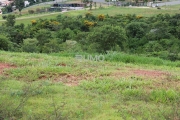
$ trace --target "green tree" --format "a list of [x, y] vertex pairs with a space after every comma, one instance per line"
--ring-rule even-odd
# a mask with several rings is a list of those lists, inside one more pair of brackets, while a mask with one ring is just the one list
[[42, 51], [42, 49], [46, 42], [47, 43], [48, 43], [52, 37], [51, 34], [51, 32], [49, 30], [45, 29], [40, 29], [36, 34], [35, 36], [38, 41], [38, 45], [41, 53]]
[[[145, 4], [147, 5], [148, 0], [143, 0], [143, 5], [145, 5]], [[144, 3], [145, 3], [145, 4]]]
[[2, 8], [2, 13], [4, 14], [12, 12], [12, 6], [11, 5], [7, 5], [9, 6], [4, 6], [6, 7]]
[[97, 6], [95, 1], [94, 4], [95, 10]]
[[56, 39], [51, 40], [50, 42], [46, 43], [45, 44], [43, 47], [42, 52], [45, 53], [52, 53], [55, 52], [53, 53], [58, 52], [61, 50], [60, 47], [59, 41]]
[[63, 40], [63, 42], [66, 42], [66, 40], [69, 40], [73, 38], [74, 37], [74, 33], [71, 29], [67, 28], [64, 30], [60, 30], [57, 34], [57, 38], [59, 38]]
[[148, 24], [147, 24], [143, 22], [133, 22], [129, 23], [126, 27], [127, 36], [131, 38], [141, 38], [148, 32], [149, 28], [148, 29]]
[[90, 7], [89, 5], [90, 9], [91, 11], [92, 9], [92, 3], [94, 2], [90, 1]]
[[5, 25], [8, 27], [13, 27], [14, 26], [16, 21], [15, 20], [16, 16], [15, 18], [15, 15], [13, 15], [9, 14], [8, 16], [7, 14]]
[[7, 37], [3, 35], [0, 35], [0, 50], [8, 50], [8, 47], [9, 41]]
[[24, 0], [15, 0], [15, 5], [18, 10], [19, 10], [21, 16], [21, 12], [24, 7]]
[[93, 29], [92, 32], [90, 32], [87, 38], [88, 42], [87, 46], [89, 46], [93, 47], [89, 49], [95, 49], [96, 52], [106, 52], [107, 50], [111, 50], [115, 48], [118, 45], [119, 46], [121, 50], [126, 50], [127, 47], [126, 42], [127, 44], [127, 39], [126, 34], [124, 29], [118, 26], [104, 25], [104, 26], [96, 28]]
[[149, 41], [152, 40], [169, 39], [173, 38], [173, 37], [171, 33], [170, 34], [170, 29], [168, 28], [170, 28], [168, 24], [168, 22], [164, 21], [156, 21], [158, 22], [154, 22], [152, 25], [152, 28], [150, 32], [146, 35], [146, 37]]
[[26, 38], [28, 39], [24, 39], [23, 42], [22, 47], [22, 51], [27, 52], [38, 52], [39, 51], [38, 46], [38, 40], [36, 38], [32, 39], [30, 38]]
[[129, 38], [128, 40], [128, 44], [131, 51], [132, 52], [135, 50], [139, 49], [140, 46], [142, 46], [148, 42], [148, 39], [143, 37], [149, 32], [149, 28], [148, 24], [147, 24], [143, 22], [132, 22], [128, 24], [127, 23], [126, 29], [126, 33]]

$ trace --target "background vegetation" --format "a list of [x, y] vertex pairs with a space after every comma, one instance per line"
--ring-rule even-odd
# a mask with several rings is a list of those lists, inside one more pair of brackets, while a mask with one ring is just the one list
[[[4, 50], [16, 51], [33, 52], [48, 53], [64, 51], [73, 51], [80, 52], [82, 51], [90, 53], [107, 53], [107, 51], [117, 51], [134, 54], [143, 54], [146, 56], [152, 56], [174, 61], [180, 59], [179, 54], [180, 37], [179, 34], [180, 30], [179, 25], [180, 14], [175, 14], [171, 15], [167, 13], [154, 15], [150, 17], [140, 15], [132, 14], [118, 14], [114, 15], [104, 14], [94, 14], [94, 12], [88, 11], [83, 15], [74, 16], [67, 14], [58, 14], [58, 16], [54, 18], [44, 19], [31, 19], [31, 23], [27, 25], [22, 24], [16, 24], [15, 15], [6, 15], [6, 20], [0, 28], [2, 35], [8, 38], [3, 46], [8, 46], [8, 48], [0, 48]], [[113, 7], [106, 9], [114, 9]], [[122, 8], [125, 9], [131, 9], [129, 8]], [[69, 41], [67, 44], [67, 40]]]

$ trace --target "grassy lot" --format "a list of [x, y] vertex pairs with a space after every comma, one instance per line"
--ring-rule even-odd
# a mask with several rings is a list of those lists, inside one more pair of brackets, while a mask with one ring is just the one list
[[176, 10], [180, 10], [180, 5], [168, 5], [166, 6], [161, 7], [165, 9]]
[[[179, 64], [179, 62], [173, 62], [162, 60], [163, 63], [170, 63], [168, 64], [147, 64], [136, 61], [132, 62], [122, 61], [130, 57], [129, 55], [122, 54], [122, 59], [113, 61], [117, 56], [106, 55], [106, 61], [99, 61], [81, 60], [75, 59], [73, 54], [70, 55], [62, 53], [56, 54], [50, 54], [20, 53], [16, 53], [0, 51], [0, 119], [18, 119], [25, 120], [29, 119], [34, 120], [40, 119], [56, 120], [67, 120], [65, 119], [74, 120], [133, 120], [131, 119], [140, 120], [163, 120], [167, 119], [174, 120], [178, 120], [180, 117], [180, 70], [179, 66], [174, 66], [174, 64]], [[133, 58], [141, 60], [142, 57], [133, 56], [136, 58]], [[155, 61], [158, 58], [150, 58], [150, 59]], [[107, 58], [111, 57], [111, 63]], [[146, 61], [148, 58], [142, 58]]]
[[[104, 14], [113, 15], [111, 16], [118, 14], [131, 14], [142, 15], [148, 17], [159, 14], [163, 14], [167, 13], [171, 15], [172, 15], [180, 12], [179, 11], [178, 9], [173, 10], [165, 9], [166, 8], [159, 10], [155, 8], [149, 8], [133, 7], [111, 7], [107, 8], [94, 10], [92, 10], [92, 13], [96, 15], [100, 14]], [[84, 14], [88, 11], [86, 10], [84, 11], [74, 11], [66, 13], [64, 14], [69, 15], [73, 15], [77, 16], [76, 15]]]
[[[163, 14], [167, 13], [171, 15], [175, 14], [180, 12], [179, 10], [180, 6], [180, 5], [164, 7], [163, 6], [161, 10], [159, 10], [155, 8], [150, 8], [132, 7], [116, 7], [110, 6], [112, 7], [107, 7], [107, 5], [101, 5], [105, 7], [101, 9], [93, 9], [91, 12], [96, 15], [100, 14], [104, 14], [113, 15], [111, 16], [118, 14], [131, 14], [142, 15], [147, 17], [159, 14]], [[25, 25], [30, 24], [31, 19], [32, 20], [36, 20], [40, 18], [45, 19], [51, 19], [55, 18], [58, 14], [62, 14], [61, 13], [58, 12], [50, 13], [35, 14], [31, 15], [27, 14], [27, 10], [30, 9], [35, 9], [39, 6], [34, 6], [36, 7], [28, 8], [25, 9], [21, 12], [26, 13], [22, 16], [17, 18], [16, 20], [16, 24], [24, 23]], [[89, 9], [86, 9], [84, 10], [70, 11], [63, 14], [70, 16], [84, 15], [85, 13], [89, 11]], [[4, 21], [3, 22], [2, 18], [0, 14], [0, 23], [1, 25]], [[47, 5], [45, 6], [40, 6], [43, 7], [47, 7]], [[97, 8], [99, 8], [99, 5], [97, 5]]]

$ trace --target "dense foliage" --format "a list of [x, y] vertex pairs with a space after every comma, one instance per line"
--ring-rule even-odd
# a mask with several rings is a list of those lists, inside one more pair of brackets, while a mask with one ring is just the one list
[[64, 51], [77, 51], [94, 52], [105, 53], [108, 51], [120, 51], [130, 53], [143, 54], [149, 56], [156, 56], [165, 59], [175, 60], [179, 60], [180, 47], [180, 14], [178, 14], [171, 16], [168, 14], [161, 14], [154, 16], [150, 17], [146, 17], [128, 14], [126, 15], [119, 14], [114, 16], [104, 15], [100, 15], [96, 16], [89, 12], [84, 15], [80, 15], [76, 17], [60, 15], [58, 15], [56, 19], [46, 20], [47, 19], [32, 20], [28, 26], [20, 25], [14, 25], [15, 18], [11, 15], [6, 17], [7, 22], [0, 27], [0, 32], [2, 33], [0, 42], [5, 45], [1, 45], [0, 49], [7, 50], [15, 51], [34, 52], [47, 52], [45, 53]]

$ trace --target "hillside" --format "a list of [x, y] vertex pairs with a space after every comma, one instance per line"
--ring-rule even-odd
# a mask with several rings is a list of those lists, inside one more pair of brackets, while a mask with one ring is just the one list
[[66, 56], [61, 53], [57, 55], [52, 54], [20, 53], [16, 53], [0, 51], [0, 119], [20, 119], [24, 120], [31, 119], [33, 120], [38, 119], [46, 119], [50, 120], [59, 119], [77, 120], [81, 119], [88, 120], [97, 120], [95, 119], [109, 120], [146, 119], [152, 120], [156, 119], [161, 120], [167, 119], [176, 120], [180, 119], [180, 80], [179, 67], [172, 67], [170, 61], [168, 66], [164, 65], [160, 66], [143, 64], [135, 64], [120, 62], [97, 61], [85, 60], [79, 60], [74, 57]]

